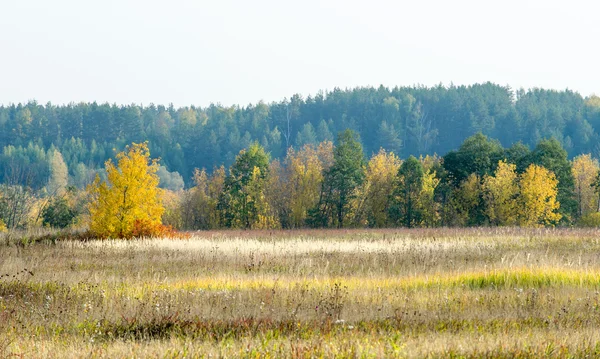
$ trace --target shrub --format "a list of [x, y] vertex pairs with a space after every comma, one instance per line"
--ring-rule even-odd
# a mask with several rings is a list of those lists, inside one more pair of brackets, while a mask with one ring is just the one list
[[582, 217], [579, 221], [579, 225], [583, 227], [600, 227], [600, 212], [595, 212], [586, 215]]
[[49, 226], [55, 228], [66, 228], [72, 225], [75, 221], [78, 215], [77, 211], [71, 208], [67, 200], [63, 198], [58, 198], [51, 201], [49, 205], [43, 210], [42, 215], [42, 221], [45, 226]]
[[170, 226], [168, 226], [148, 220], [143, 219], [139, 219], [134, 222], [134, 225], [132, 233], [132, 237], [138, 238], [141, 237], [150, 237], [173, 238], [185, 238], [189, 236], [187, 234], [178, 232]]

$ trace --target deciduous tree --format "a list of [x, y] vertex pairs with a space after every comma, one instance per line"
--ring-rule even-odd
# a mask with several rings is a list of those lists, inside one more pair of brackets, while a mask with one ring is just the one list
[[225, 180], [223, 192], [220, 197], [218, 207], [222, 215], [222, 220], [224, 225], [231, 228], [248, 228], [262, 227], [262, 223], [269, 220], [264, 195], [266, 180], [269, 174], [269, 157], [262, 146], [257, 143], [253, 143], [249, 148], [243, 150], [239, 153], [230, 169], [230, 173]]
[[319, 205], [311, 211], [311, 222], [313, 226], [321, 226], [334, 225], [341, 229], [344, 225], [345, 218], [348, 214], [351, 203], [356, 194], [356, 189], [364, 182], [364, 157], [362, 147], [359, 141], [356, 133], [351, 130], [347, 130], [339, 134], [337, 144], [334, 150], [333, 165], [325, 172], [324, 181], [320, 197]]
[[444, 156], [444, 167], [448, 172], [449, 179], [453, 181], [456, 187], [461, 184], [470, 174], [474, 173], [481, 178], [487, 174], [492, 174], [499, 160], [501, 160], [504, 154], [504, 150], [498, 141], [489, 139], [480, 132], [466, 139], [460, 147], [458, 151], [452, 151]]
[[395, 186], [397, 173], [401, 165], [400, 159], [392, 152], [387, 152], [382, 148], [378, 153], [371, 158], [368, 163], [366, 169], [365, 181], [361, 189], [364, 216], [367, 224], [372, 227], [384, 227], [390, 224], [388, 218], [392, 196]]
[[521, 176], [520, 181], [520, 199], [519, 203], [520, 213], [520, 225], [530, 227], [539, 227], [547, 225], [554, 225], [561, 219], [562, 215], [558, 211], [561, 204], [557, 201], [558, 187], [558, 181], [554, 173], [541, 166], [531, 164]]
[[129, 238], [139, 233], [149, 235], [159, 234], [162, 230], [161, 217], [164, 211], [162, 200], [162, 190], [158, 188], [159, 179], [156, 173], [158, 169], [158, 160], [150, 158], [147, 143], [135, 143], [117, 155], [117, 166], [110, 160], [105, 163], [107, 175], [107, 181], [101, 181], [99, 177], [87, 188], [91, 198], [89, 209], [91, 221], [89, 230], [96, 235], [103, 238], [111, 237], [122, 238]]
[[435, 200], [435, 192], [440, 182], [440, 179], [436, 177], [436, 172], [430, 169], [425, 171], [423, 175], [422, 186], [421, 192], [419, 196], [419, 207], [421, 211], [422, 225], [428, 227], [433, 227], [437, 225], [440, 219], [438, 207], [439, 207]]
[[454, 226], [472, 226], [477, 225], [480, 221], [479, 216], [482, 198], [481, 193], [481, 179], [477, 174], [472, 173], [460, 184], [458, 188], [452, 191], [448, 205], [447, 217], [445, 221], [448, 224]]
[[420, 224], [422, 215], [419, 203], [420, 196], [423, 189], [423, 178], [424, 174], [422, 164], [413, 156], [411, 156], [403, 162], [398, 171], [397, 176], [397, 185], [393, 194], [393, 204], [390, 210], [390, 216], [395, 222], [410, 228]]
[[60, 196], [64, 195], [67, 187], [68, 181], [68, 170], [66, 165], [61, 154], [58, 150], [54, 150], [49, 154], [50, 168], [50, 176], [47, 187], [47, 192], [52, 196]]
[[285, 161], [285, 174], [286, 187], [285, 191], [289, 194], [290, 225], [297, 228], [305, 225], [306, 220], [309, 210], [317, 205], [319, 201], [319, 196], [324, 177], [324, 173], [326, 164], [319, 158], [319, 151], [325, 151], [324, 146], [332, 148], [330, 144], [322, 143], [318, 147], [310, 145], [305, 145], [298, 151], [290, 149]]
[[485, 211], [489, 219], [491, 224], [502, 226], [509, 225], [516, 225], [518, 217], [517, 213], [518, 209], [518, 197], [519, 193], [518, 178], [516, 171], [516, 165], [507, 163], [506, 161], [500, 161], [493, 177], [487, 174], [484, 178], [482, 188], [486, 207]]
[[578, 217], [582, 217], [598, 210], [598, 199], [594, 191], [594, 183], [599, 170], [599, 165], [597, 160], [592, 158], [590, 154], [585, 154], [575, 157], [573, 160], [572, 171], [575, 183], [575, 191], [578, 207]]
[[555, 174], [558, 181], [557, 186], [558, 193], [557, 200], [560, 204], [561, 219], [568, 221], [577, 214], [577, 203], [574, 191], [574, 182], [573, 173], [571, 167], [571, 163], [568, 159], [566, 151], [558, 140], [552, 139], [540, 141], [532, 152], [530, 162], [542, 167]]

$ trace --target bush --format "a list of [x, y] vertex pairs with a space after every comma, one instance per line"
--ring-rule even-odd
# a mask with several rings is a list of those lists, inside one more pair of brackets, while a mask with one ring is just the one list
[[68, 201], [63, 198], [59, 198], [51, 201], [49, 205], [43, 210], [42, 215], [43, 225], [55, 228], [66, 228], [72, 225], [75, 221], [78, 215], [77, 211], [70, 207]]
[[579, 225], [583, 227], [600, 227], [600, 212], [595, 212], [586, 215], [582, 217], [579, 221]]
[[146, 220], [136, 220], [134, 223], [134, 228], [132, 234], [133, 238], [147, 237], [158, 238], [188, 238], [189, 235], [177, 231], [173, 229], [173, 227], [166, 225], [153, 223], [152, 221]]

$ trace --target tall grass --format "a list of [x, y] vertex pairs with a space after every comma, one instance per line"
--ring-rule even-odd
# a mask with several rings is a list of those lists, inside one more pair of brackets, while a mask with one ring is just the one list
[[598, 230], [451, 229], [394, 230], [366, 230], [209, 232], [193, 233], [188, 239], [163, 239], [84, 241], [13, 241], [0, 247], [0, 357], [164, 357], [181, 358], [214, 356], [233, 357], [537, 357], [594, 356], [599, 353], [600, 333], [600, 272]]

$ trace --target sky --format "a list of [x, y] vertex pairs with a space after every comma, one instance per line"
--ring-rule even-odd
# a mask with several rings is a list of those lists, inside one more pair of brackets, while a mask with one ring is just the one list
[[516, 89], [538, 87], [562, 90], [568, 88], [586, 96], [600, 93], [600, 26], [598, 22], [600, 3], [594, 1], [482, 0], [345, 1], [229, 0], [200, 1], [184, 0], [89, 0], [0, 0], [0, 105], [35, 100], [40, 103], [103, 102], [122, 104], [164, 104], [206, 106], [213, 102], [228, 105], [278, 101], [297, 93], [304, 97], [328, 90], [361, 86], [465, 85], [490, 81]]

